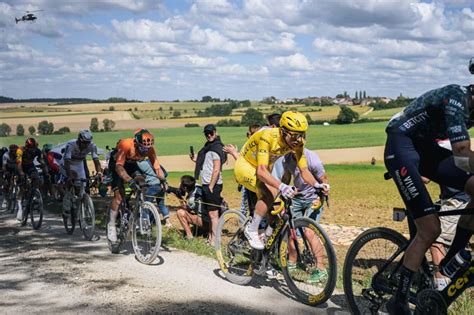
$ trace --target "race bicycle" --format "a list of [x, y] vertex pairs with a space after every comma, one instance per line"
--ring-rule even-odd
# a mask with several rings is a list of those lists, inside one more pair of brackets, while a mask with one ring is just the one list
[[[162, 237], [161, 223], [158, 211], [154, 204], [145, 200], [145, 196], [143, 188], [147, 185], [142, 185], [133, 190], [128, 194], [125, 193], [125, 189], [121, 189], [122, 200], [118, 208], [118, 216], [116, 220], [117, 236], [117, 242], [113, 243], [107, 238], [110, 251], [115, 254], [119, 253], [130, 232], [132, 239], [132, 244], [136, 259], [140, 262], [146, 264], [150, 264], [154, 262], [158, 255], [160, 249]], [[110, 209], [107, 214], [107, 223], [109, 222], [110, 214]], [[135, 195], [134, 203], [131, 199], [132, 194]]]
[[272, 267], [283, 273], [286, 284], [300, 302], [314, 306], [322, 304], [329, 299], [335, 287], [336, 281], [337, 268], [335, 251], [329, 238], [320, 225], [312, 219], [305, 217], [293, 219], [291, 209], [291, 200], [287, 199], [276, 203], [277, 208], [270, 212], [274, 217], [274, 231], [264, 242], [265, 246], [263, 250], [258, 250], [251, 248], [244, 234], [244, 227], [251, 219], [244, 216], [240, 211], [228, 210], [222, 214], [217, 227], [217, 235], [215, 247], [220, 269], [230, 282], [241, 285], [249, 284], [255, 275], [265, 275], [268, 268]]
[[33, 187], [32, 183], [32, 179], [27, 175], [23, 183], [24, 187], [24, 193], [22, 197], [22, 207], [23, 209], [22, 218], [20, 222], [21, 226], [25, 226], [27, 222], [29, 216], [30, 216], [32, 227], [36, 230], [40, 228], [42, 224], [43, 216], [43, 202], [41, 193], [39, 189]]
[[[378, 314], [387, 312], [385, 304], [397, 290], [399, 281], [399, 270], [402, 264], [405, 251], [411, 242], [400, 233], [392, 229], [381, 227], [376, 227], [363, 232], [354, 240], [349, 249], [346, 256], [343, 269], [343, 282], [344, 292], [352, 314]], [[435, 266], [425, 257], [414, 279], [408, 298], [409, 302], [414, 306], [419, 314], [446, 314], [447, 307], [467, 288], [472, 286], [474, 269], [471, 265], [458, 272], [452, 277], [451, 282], [443, 291], [436, 291], [434, 282]], [[444, 216], [464, 214], [474, 215], [474, 209], [439, 211], [438, 216]], [[399, 222], [407, 215], [407, 209], [394, 208], [394, 219]], [[409, 224], [410, 235], [414, 235], [414, 225]]]
[[95, 228], [95, 211], [93, 202], [90, 196], [85, 191], [85, 184], [88, 179], [75, 179], [68, 192], [67, 197], [64, 197], [65, 201], [70, 203], [68, 204], [69, 211], [62, 212], [63, 221], [66, 231], [70, 236], [74, 232], [77, 221], [78, 221], [83, 234], [84, 238], [89, 241], [93, 239]]

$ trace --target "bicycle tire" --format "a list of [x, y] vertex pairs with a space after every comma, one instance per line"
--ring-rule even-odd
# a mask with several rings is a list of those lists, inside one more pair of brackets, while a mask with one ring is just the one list
[[88, 194], [84, 193], [82, 199], [80, 203], [80, 207], [78, 212], [80, 227], [83, 233], [84, 238], [89, 241], [91, 241], [94, 235], [95, 229], [95, 211], [93, 202], [91, 198]]
[[42, 196], [41, 192], [37, 189], [33, 189], [30, 196], [29, 201], [29, 205], [28, 203], [30, 217], [33, 229], [37, 230], [41, 227], [43, 219], [43, 205]]
[[[331, 296], [336, 286], [337, 272], [337, 264], [335, 250], [328, 236], [321, 226], [315, 221], [306, 217], [294, 219], [294, 236], [298, 245], [293, 244], [297, 255], [296, 246], [302, 253], [297, 259], [297, 269], [293, 271], [288, 271], [289, 253], [289, 242], [296, 241], [289, 236], [293, 233], [287, 227], [282, 233], [283, 237], [280, 240], [278, 249], [280, 265], [286, 282], [290, 290], [297, 298], [300, 302], [313, 306], [321, 305], [326, 302]], [[323, 265], [327, 275], [319, 277], [320, 283], [312, 278], [312, 273], [316, 272], [320, 272], [321, 268], [316, 267]], [[312, 232], [315, 238], [308, 239], [308, 235]], [[319, 246], [316, 248], [311, 249], [312, 246]], [[320, 245], [316, 245], [315, 240]], [[318, 254], [314, 254], [315, 249]], [[310, 283], [314, 280], [316, 283]], [[320, 260], [315, 256], [319, 256]]]
[[[234, 284], [245, 285], [249, 283], [253, 277], [252, 261], [245, 252], [246, 250], [251, 251], [250, 245], [243, 235], [243, 224], [246, 220], [246, 218], [241, 212], [234, 210], [226, 210], [221, 216], [219, 220], [216, 232], [215, 248], [216, 252], [216, 256], [221, 270], [227, 279]], [[238, 252], [242, 252], [242, 255], [237, 255]], [[236, 261], [235, 265], [233, 264], [235, 259]]]
[[[361, 295], [357, 295], [359, 290], [353, 287], [361, 282], [367, 283], [365, 290], [373, 290], [372, 285], [372, 275], [379, 271], [388, 258], [409, 241], [403, 235], [396, 231], [391, 229], [380, 227], [376, 227], [368, 230], [359, 235], [352, 243], [346, 255], [343, 270], [343, 285], [345, 296], [352, 314], [373, 314], [371, 307], [378, 310], [386, 300], [384, 301], [381, 293], [376, 293], [379, 303], [378, 307], [373, 303]], [[374, 251], [374, 258], [365, 258], [367, 265], [359, 267], [368, 269], [367, 273], [362, 275], [362, 277], [355, 277], [355, 272], [358, 275], [363, 272], [357, 268], [364, 263], [363, 258], [357, 259], [358, 255], [365, 246], [373, 241], [380, 241], [384, 240], [392, 243], [392, 247], [388, 251], [389, 256], [381, 258], [383, 248], [387, 249], [387, 245], [377, 247]], [[367, 307], [362, 307], [363, 304], [367, 304]], [[369, 269], [369, 263], [373, 264]], [[359, 293], [362, 294], [362, 288]], [[392, 267], [397, 264], [393, 263]], [[376, 265], [377, 261], [380, 264]]]
[[[160, 249], [162, 237], [161, 220], [157, 208], [153, 203], [145, 201], [141, 203], [140, 209], [134, 212], [132, 223], [132, 244], [135, 254], [136, 259], [143, 264], [152, 264], [156, 259]], [[143, 237], [145, 242], [139, 244], [139, 238]], [[150, 215], [154, 217], [153, 220]]]

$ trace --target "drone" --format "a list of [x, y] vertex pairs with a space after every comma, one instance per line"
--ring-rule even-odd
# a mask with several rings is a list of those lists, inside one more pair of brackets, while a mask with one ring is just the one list
[[18, 23], [19, 22], [28, 22], [26, 21], [34, 22], [38, 18], [31, 12], [39, 12], [44, 10], [38, 10], [34, 11], [26, 11], [27, 14], [23, 15], [22, 17], [17, 19], [15, 16], [15, 21], [17, 25]]

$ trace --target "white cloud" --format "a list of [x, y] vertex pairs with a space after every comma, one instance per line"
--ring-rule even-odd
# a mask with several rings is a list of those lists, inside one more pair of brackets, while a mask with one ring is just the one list
[[164, 23], [155, 22], [147, 19], [120, 21], [113, 19], [111, 23], [118, 35], [127, 39], [134, 40], [143, 40], [148, 41], [159, 40], [173, 42], [176, 38], [176, 32], [169, 27]]
[[311, 71], [315, 67], [311, 63], [307, 58], [307, 57], [299, 53], [297, 53], [292, 55], [283, 57], [276, 57], [271, 60], [270, 63], [273, 67], [291, 70], [298, 71]]

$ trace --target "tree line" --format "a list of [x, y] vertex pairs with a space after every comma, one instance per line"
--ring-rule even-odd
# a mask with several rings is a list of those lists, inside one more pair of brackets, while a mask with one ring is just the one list
[[[55, 130], [53, 122], [49, 122], [46, 120], [44, 120], [39, 123], [37, 127], [32, 125], [28, 127], [28, 131], [29, 135], [33, 136], [37, 134], [45, 135], [58, 134], [65, 134], [70, 133], [70, 128], [65, 126]], [[102, 124], [103, 128], [99, 128], [99, 121], [95, 117], [91, 119], [90, 128], [91, 132], [107, 132], [112, 131], [115, 127], [115, 122], [110, 119], [103, 119]], [[0, 137], [6, 137], [11, 135], [12, 131], [11, 126], [3, 122], [0, 126]], [[24, 125], [19, 123], [16, 127], [16, 136], [24, 136], [26, 131]]]

